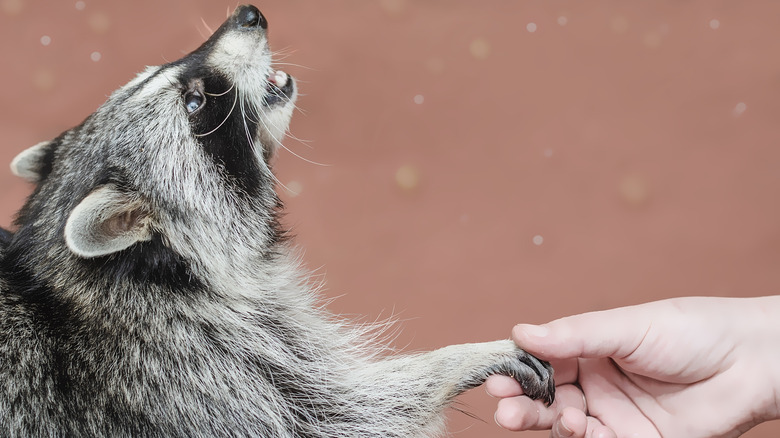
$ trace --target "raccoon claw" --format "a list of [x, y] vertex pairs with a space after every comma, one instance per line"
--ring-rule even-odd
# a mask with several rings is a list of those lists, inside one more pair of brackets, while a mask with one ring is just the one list
[[548, 407], [554, 402], [555, 386], [553, 378], [553, 369], [549, 363], [539, 359], [524, 351], [519, 350], [517, 354], [517, 361], [508, 361], [497, 368], [495, 374], [500, 374], [509, 376], [515, 379], [521, 386], [525, 395], [535, 400], [543, 400]]

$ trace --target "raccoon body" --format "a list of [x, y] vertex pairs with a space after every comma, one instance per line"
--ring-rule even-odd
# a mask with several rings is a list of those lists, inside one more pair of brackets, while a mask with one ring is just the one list
[[428, 353], [389, 356], [358, 328], [326, 312], [291, 251], [278, 217], [281, 208], [269, 163], [287, 130], [297, 92], [295, 79], [272, 68], [265, 17], [254, 6], [241, 6], [200, 48], [176, 62], [148, 69], [111, 95], [102, 106], [79, 125], [20, 154], [12, 163], [13, 172], [37, 184], [16, 219], [14, 232], [0, 231], [0, 436], [200, 436], [327, 437], [436, 437], [442, 430], [442, 412], [454, 397], [496, 373], [511, 375], [520, 381], [528, 395], [552, 403], [554, 390], [551, 367], [515, 347], [511, 341], [451, 346]]

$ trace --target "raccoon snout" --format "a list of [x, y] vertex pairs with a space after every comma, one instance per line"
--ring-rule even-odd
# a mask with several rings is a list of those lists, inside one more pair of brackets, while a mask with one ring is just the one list
[[267, 21], [258, 8], [252, 5], [240, 6], [235, 12], [236, 20], [239, 26], [249, 29], [254, 28], [259, 28], [266, 30], [268, 25]]

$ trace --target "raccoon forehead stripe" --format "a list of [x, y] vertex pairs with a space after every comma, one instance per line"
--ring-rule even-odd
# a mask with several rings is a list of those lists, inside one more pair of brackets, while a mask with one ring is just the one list
[[181, 73], [184, 67], [180, 65], [172, 65], [174, 66], [158, 67], [142, 80], [138, 81], [136, 79], [123, 88], [131, 90], [130, 84], [136, 83], [137, 89], [134, 94], [134, 98], [145, 99], [156, 95], [162, 90], [169, 89], [173, 86], [178, 86], [178, 82], [177, 78]]
[[126, 89], [131, 89], [137, 86], [142, 83], [150, 77], [152, 76], [160, 70], [160, 66], [147, 66], [143, 72], [138, 73], [136, 77], [121, 88]]

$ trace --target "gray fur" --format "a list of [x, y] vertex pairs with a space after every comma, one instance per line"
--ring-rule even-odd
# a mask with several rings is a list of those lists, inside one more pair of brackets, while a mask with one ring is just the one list
[[15, 175], [34, 183], [38, 182], [40, 171], [38, 167], [43, 155], [46, 151], [49, 142], [45, 141], [32, 146], [16, 156], [12, 161], [10, 166], [12, 171]]
[[0, 232], [0, 436], [249, 436], [272, 437], [429, 437], [443, 432], [442, 412], [455, 397], [495, 373], [513, 375], [531, 397], [553, 402], [552, 368], [515, 347], [511, 340], [446, 347], [429, 353], [388, 356], [366, 330], [330, 315], [318, 302], [317, 292], [290, 250], [277, 218], [280, 207], [268, 161], [286, 132], [296, 96], [294, 81], [280, 88], [269, 83], [273, 72], [262, 16], [254, 7], [240, 7], [201, 48], [177, 62], [148, 69], [114, 94], [80, 125], [22, 154], [14, 163], [14, 172], [38, 184], [18, 216], [15, 233]]

